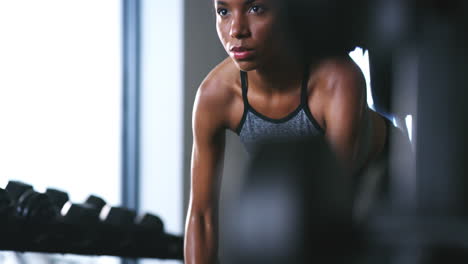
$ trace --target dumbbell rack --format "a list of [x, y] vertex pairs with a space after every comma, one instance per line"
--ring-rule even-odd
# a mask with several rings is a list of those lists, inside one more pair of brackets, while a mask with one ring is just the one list
[[151, 234], [143, 230], [125, 231], [105, 226], [95, 226], [102, 231], [92, 230], [95, 236], [103, 238], [85, 244], [75, 243], [68, 241], [68, 237], [76, 238], [90, 231], [63, 224], [36, 224], [15, 222], [11, 222], [2, 220], [0, 223], [2, 230], [0, 230], [0, 250], [7, 250], [23, 252], [62, 253], [89, 255], [100, 255], [115, 256], [129, 258], [148, 258], [171, 259], [182, 259], [180, 252], [182, 240], [180, 237], [168, 234], [155, 234], [151, 240], [128, 240], [129, 237], [136, 236], [141, 233]]
[[[111, 222], [98, 219], [91, 221], [89, 215], [79, 215], [72, 220], [61, 214], [57, 207], [49, 206], [54, 204], [48, 199], [46, 194], [40, 194], [43, 198], [35, 203], [42, 203], [41, 209], [33, 214], [24, 210], [24, 200], [8, 196], [8, 185], [6, 190], [0, 189], [0, 250], [24, 252], [58, 253], [65, 254], [96, 255], [103, 255], [130, 258], [183, 259], [183, 237], [166, 233], [163, 229], [163, 223], [157, 216], [146, 214], [152, 220], [157, 220], [155, 224], [139, 223], [135, 220], [130, 223], [121, 220], [129, 216], [118, 212], [130, 212], [130, 216], [137, 215], [130, 210], [123, 208], [115, 208], [117, 219]], [[23, 184], [14, 181], [13, 184]], [[81, 208], [82, 204], [77, 206]]]

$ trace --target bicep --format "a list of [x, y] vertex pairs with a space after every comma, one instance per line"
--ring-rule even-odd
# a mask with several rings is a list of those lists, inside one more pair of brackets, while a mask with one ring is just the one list
[[326, 113], [326, 136], [343, 165], [352, 171], [360, 167], [359, 161], [363, 144], [365, 139], [363, 137], [367, 120], [367, 106], [365, 98], [365, 86], [358, 76], [356, 77], [346, 78], [338, 84], [341, 87], [336, 87], [334, 92], [330, 99]]

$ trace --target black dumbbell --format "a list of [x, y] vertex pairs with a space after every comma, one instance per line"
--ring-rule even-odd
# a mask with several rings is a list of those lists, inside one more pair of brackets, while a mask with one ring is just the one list
[[80, 225], [84, 226], [89, 225], [94, 225], [98, 223], [99, 222], [99, 218], [100, 210], [86, 204], [71, 204], [70, 208], [67, 211], [63, 216], [64, 222], [72, 224]]
[[13, 201], [18, 201], [19, 197], [26, 191], [34, 188], [30, 185], [22, 182], [16, 181], [9, 181], [5, 189], [7, 190], [10, 196]]
[[130, 209], [122, 207], [112, 207], [109, 211], [102, 221], [105, 230], [104, 232], [104, 236], [106, 239], [105, 245], [111, 250], [117, 252], [130, 252], [135, 245], [136, 225], [136, 212]]
[[83, 204], [71, 204], [67, 211], [64, 211], [62, 218], [64, 223], [69, 227], [67, 231], [68, 235], [68, 242], [71, 243], [73, 248], [102, 250], [102, 245], [106, 245], [107, 238], [105, 237], [107, 233], [112, 233], [112, 230], [106, 233], [107, 227], [100, 221], [100, 215], [102, 210], [106, 204], [105, 200], [95, 195], [90, 195]]
[[100, 214], [106, 203], [102, 198], [94, 195], [89, 196], [85, 202], [81, 204], [69, 202], [68, 206], [64, 206], [69, 197], [62, 192], [54, 190], [49, 192], [56, 197], [59, 205], [62, 205], [61, 216], [61, 222], [62, 224], [56, 233], [55, 240], [63, 242], [57, 244], [58, 247], [79, 250], [83, 250], [98, 249], [103, 240], [102, 235], [103, 231], [100, 219]]
[[134, 226], [135, 224], [136, 216], [136, 212], [130, 209], [122, 207], [111, 207], [111, 208], [105, 219], [104, 218], [104, 223], [115, 227], [126, 228], [130, 228]]
[[0, 187], [0, 221], [5, 219], [11, 216], [13, 207], [13, 203], [9, 194], [5, 189], [1, 189]]
[[[5, 249], [13, 247], [21, 240], [20, 234], [22, 228], [13, 221], [14, 211], [13, 202], [7, 190], [0, 188], [0, 248]], [[2, 262], [0, 259], [0, 263]]]
[[87, 204], [78, 204], [74, 203], [66, 210], [62, 210], [61, 215], [62, 213], [61, 221], [62, 219], [63, 226], [61, 230], [59, 239], [64, 239], [63, 243], [69, 248], [76, 250], [91, 249], [101, 235], [99, 229], [100, 221], [99, 216], [100, 210]]
[[10, 194], [15, 204], [15, 215], [23, 219], [27, 220], [31, 220], [36, 222], [45, 223], [49, 222], [56, 217], [58, 213], [56, 209], [47, 195], [45, 194], [34, 191], [31, 185], [16, 181], [10, 181], [7, 186], [6, 189]]
[[58, 211], [46, 194], [37, 192], [33, 189], [31, 185], [16, 181], [10, 181], [7, 185], [6, 189], [12, 198], [13, 207], [12, 222], [17, 230], [15, 233], [15, 240], [20, 241], [22, 246], [43, 247], [52, 235], [51, 229], [58, 217]]
[[49, 198], [59, 211], [63, 208], [64, 204], [69, 201], [69, 197], [67, 193], [63, 191], [56, 189], [52, 188], [48, 188], [45, 193]]
[[136, 223], [135, 239], [134, 243], [135, 243], [134, 248], [137, 255], [140, 254], [144, 255], [151, 254], [157, 254], [152, 256], [161, 257], [165, 255], [165, 241], [164, 226], [162, 220], [157, 216], [152, 214], [146, 213], [146, 214], [138, 216]]
[[149, 232], [153, 234], [156, 233], [163, 233], [164, 231], [164, 225], [162, 220], [157, 216], [149, 213], [145, 213], [144, 215], [138, 217], [136, 221], [137, 226], [142, 229], [146, 232]]
[[90, 195], [85, 202], [85, 204], [87, 204], [101, 211], [106, 204], [105, 200], [100, 197], [94, 195]]

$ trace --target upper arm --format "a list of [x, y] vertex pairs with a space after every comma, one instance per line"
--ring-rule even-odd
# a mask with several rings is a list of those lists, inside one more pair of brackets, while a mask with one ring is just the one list
[[216, 83], [211, 82], [207, 83], [205, 82], [198, 90], [194, 106], [192, 123], [194, 144], [193, 142], [191, 169], [191, 194], [190, 203], [191, 209], [201, 213], [209, 213], [214, 209], [216, 209], [220, 185], [220, 179], [219, 172], [222, 167], [222, 163], [224, 152], [224, 135], [225, 105], [223, 105], [223, 98], [216, 90]]
[[353, 62], [348, 62], [343, 65], [338, 65], [333, 69], [332, 76], [333, 80], [332, 87], [329, 87], [329, 94], [324, 115], [326, 126], [326, 137], [347, 169], [354, 171], [361, 167], [360, 161], [362, 158], [362, 150], [366, 140], [365, 135], [368, 120], [367, 116], [366, 91], [365, 81], [361, 71]]

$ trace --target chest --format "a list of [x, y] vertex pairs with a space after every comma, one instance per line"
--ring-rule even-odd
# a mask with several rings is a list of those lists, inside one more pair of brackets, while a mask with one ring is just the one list
[[296, 138], [305, 138], [317, 136], [322, 134], [321, 129], [317, 126], [304, 107], [300, 106], [294, 111], [281, 119], [275, 119], [269, 118], [251, 110], [246, 110], [236, 131], [245, 147], [248, 152], [251, 152], [260, 144], [271, 141], [286, 140]]
[[301, 106], [301, 94], [299, 90], [298, 91], [291, 93], [271, 95], [258, 93], [254, 91], [249, 91], [249, 94], [247, 96], [247, 103], [250, 109], [262, 115], [271, 119], [282, 119], [294, 112], [297, 108]]

